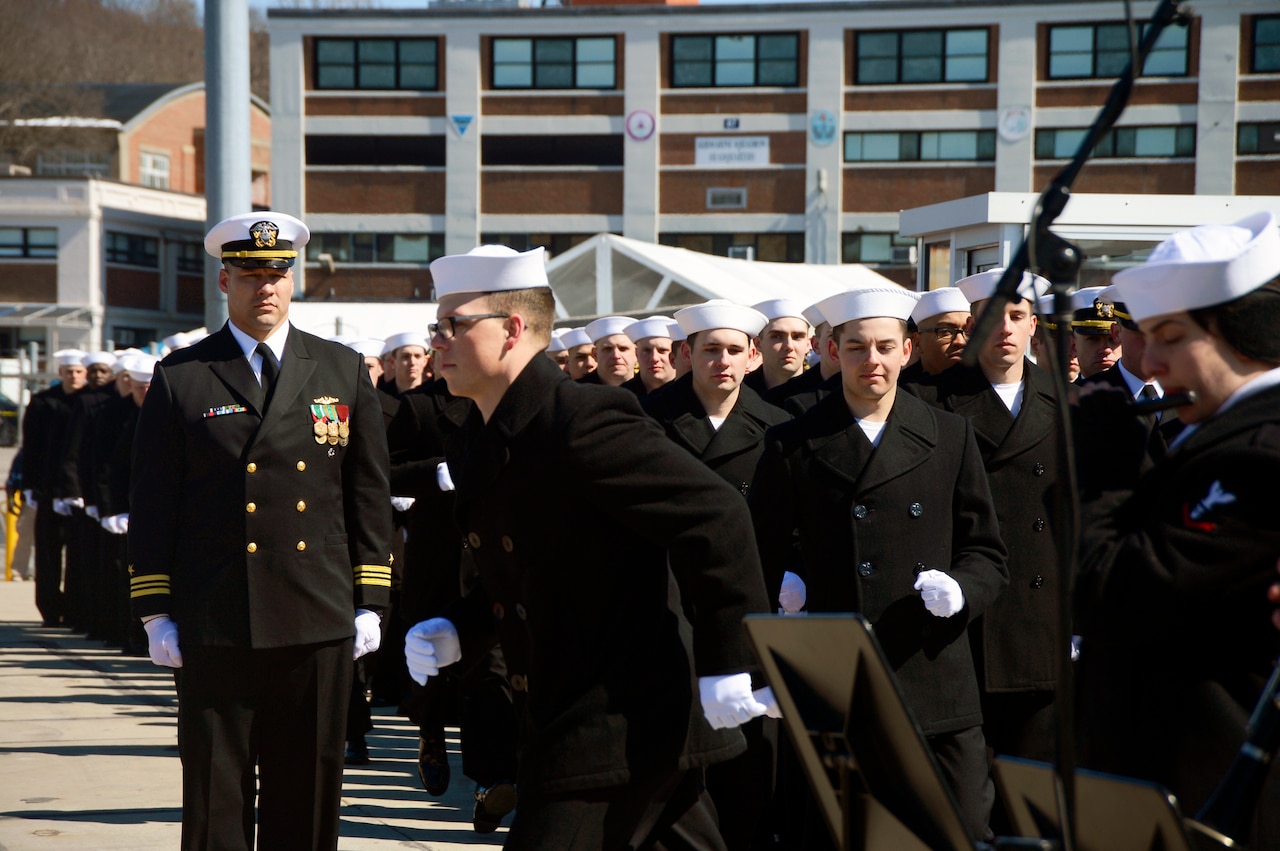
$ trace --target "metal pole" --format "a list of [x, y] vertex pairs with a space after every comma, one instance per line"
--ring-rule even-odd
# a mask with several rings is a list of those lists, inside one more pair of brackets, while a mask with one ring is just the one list
[[[206, 134], [205, 139], [207, 222], [206, 230], [227, 217], [251, 211], [251, 169], [249, 19], [247, 0], [217, 0], [205, 3], [205, 28]], [[218, 288], [218, 261], [208, 257], [204, 284], [205, 304], [205, 326], [211, 330], [219, 328], [227, 318], [225, 295]]]

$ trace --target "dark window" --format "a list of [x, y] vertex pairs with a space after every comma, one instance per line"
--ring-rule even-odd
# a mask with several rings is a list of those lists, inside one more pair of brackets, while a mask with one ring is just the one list
[[412, 90], [438, 90], [438, 44], [436, 39], [385, 39], [318, 39], [315, 44], [316, 89]]
[[481, 138], [481, 159], [484, 166], [508, 166], [512, 165], [535, 166], [623, 166], [623, 137], [619, 135], [496, 136], [487, 134]]
[[556, 256], [591, 238], [595, 234], [560, 234], [540, 233], [518, 234], [497, 234], [490, 233], [481, 235], [481, 244], [505, 245], [518, 251], [527, 251], [543, 245], [551, 256]]
[[911, 265], [914, 261], [915, 239], [888, 233], [862, 233], [842, 233], [842, 262], [884, 265]]
[[158, 238], [115, 232], [107, 232], [106, 237], [106, 262], [155, 268], [159, 267], [158, 252]]
[[306, 247], [306, 261], [318, 262], [321, 254], [328, 254], [338, 263], [371, 264], [426, 264], [445, 254], [443, 234], [403, 233], [313, 233]]
[[[1122, 127], [1113, 129], [1103, 136], [1091, 154], [1095, 158], [1185, 158], [1195, 156], [1195, 125], [1181, 125], [1176, 126]], [[1068, 159], [1073, 157], [1088, 131], [1081, 128], [1037, 130], [1035, 143], [1037, 159]]]
[[964, 29], [960, 30], [919, 30], [859, 32], [857, 39], [857, 62], [855, 72], [855, 82], [862, 85], [875, 84], [956, 82], [986, 82], [988, 78], [988, 29]]
[[[1048, 79], [1097, 78], [1112, 78], [1121, 74], [1131, 58], [1128, 24], [1123, 23], [1057, 26], [1049, 28]], [[1174, 26], [1165, 29], [1144, 62], [1142, 74], [1149, 76], [1186, 76], [1188, 72], [1188, 31], [1186, 27]], [[1143, 24], [1135, 36], [1138, 41], [1147, 25]]]
[[1280, 16], [1259, 16], [1253, 19], [1253, 48], [1251, 67], [1252, 73], [1280, 72]]
[[527, 88], [546, 89], [580, 88], [603, 89], [616, 89], [615, 56], [617, 43], [613, 37], [583, 37], [579, 38], [495, 38], [492, 43], [493, 53], [492, 84], [495, 89]]
[[177, 268], [179, 272], [198, 273], [203, 273], [205, 260], [205, 253], [202, 245], [198, 243], [175, 243], [175, 249], [177, 256]]
[[795, 33], [770, 33], [772, 34], [673, 36], [671, 40], [671, 85], [677, 87], [796, 86], [799, 79], [799, 35]]
[[1238, 125], [1238, 141], [1237, 152], [1242, 155], [1253, 154], [1273, 154], [1280, 153], [1280, 122], [1270, 122], [1266, 123], [1243, 123]]
[[117, 347], [143, 347], [157, 339], [157, 330], [153, 328], [114, 326], [113, 341]]
[[57, 248], [57, 228], [28, 228], [0, 227], [0, 258], [56, 258], [58, 253]]
[[748, 258], [759, 261], [803, 263], [805, 256], [805, 239], [803, 233], [726, 233], [708, 234], [686, 233], [660, 233], [659, 244], [684, 248], [702, 253], [729, 257]]
[[445, 141], [443, 136], [327, 136], [307, 135], [306, 140], [307, 164], [313, 166], [325, 165], [392, 166], [404, 165], [441, 167], [445, 165]]
[[983, 130], [979, 131], [954, 131], [846, 133], [844, 141], [844, 159], [848, 162], [928, 161], [993, 161], [995, 157], [995, 131]]

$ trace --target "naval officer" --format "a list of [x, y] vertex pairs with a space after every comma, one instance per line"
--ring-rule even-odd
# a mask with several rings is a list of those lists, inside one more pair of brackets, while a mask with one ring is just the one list
[[288, 320], [295, 260], [310, 235], [303, 222], [280, 212], [258, 212], [231, 217], [215, 226], [204, 239], [207, 252], [220, 259], [219, 287], [227, 296], [228, 323], [214, 334], [165, 358], [157, 367], [138, 419], [128, 535], [133, 612], [144, 621], [153, 662], [176, 669], [179, 747], [183, 766], [182, 849], [252, 849], [257, 805], [258, 848], [333, 849], [337, 846], [346, 712], [353, 657], [375, 649], [390, 585], [388, 453], [381, 412], [366, 365], [356, 352], [293, 328]]

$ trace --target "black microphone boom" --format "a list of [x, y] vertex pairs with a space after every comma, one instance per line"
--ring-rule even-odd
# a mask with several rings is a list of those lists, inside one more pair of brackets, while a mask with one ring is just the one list
[[1128, 410], [1135, 415], [1146, 415], [1187, 406], [1194, 403], [1197, 397], [1193, 390], [1182, 393], [1174, 394], [1166, 394], [1163, 398], [1140, 401], [1135, 401], [1128, 403]]

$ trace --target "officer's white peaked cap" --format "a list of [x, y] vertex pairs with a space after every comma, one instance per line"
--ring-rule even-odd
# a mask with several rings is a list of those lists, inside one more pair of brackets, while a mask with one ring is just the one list
[[727, 329], [740, 331], [750, 336], [758, 335], [768, 321], [764, 314], [754, 308], [720, 299], [715, 299], [701, 304], [681, 309], [674, 314], [674, 318], [686, 335], [714, 329]]
[[259, 211], [232, 216], [218, 223], [206, 235], [204, 245], [207, 253], [220, 260], [244, 267], [287, 268], [293, 266], [301, 250], [309, 242], [310, 231], [302, 221], [288, 214], [275, 211]]
[[879, 317], [896, 318], [904, 321], [909, 318], [918, 300], [917, 293], [895, 285], [860, 287], [828, 297], [818, 303], [819, 310], [833, 328], [851, 321]]
[[1114, 297], [1125, 304], [1134, 321], [1231, 302], [1259, 288], [1280, 274], [1280, 233], [1272, 212], [1260, 212], [1228, 225], [1204, 225], [1174, 234], [1155, 247], [1145, 263], [1116, 273], [1112, 278]]
[[525, 252], [518, 252], [510, 247], [499, 245], [481, 245], [464, 254], [442, 256], [429, 264], [437, 299], [460, 293], [485, 293], [549, 287], [545, 264], [545, 249], [541, 246]]

